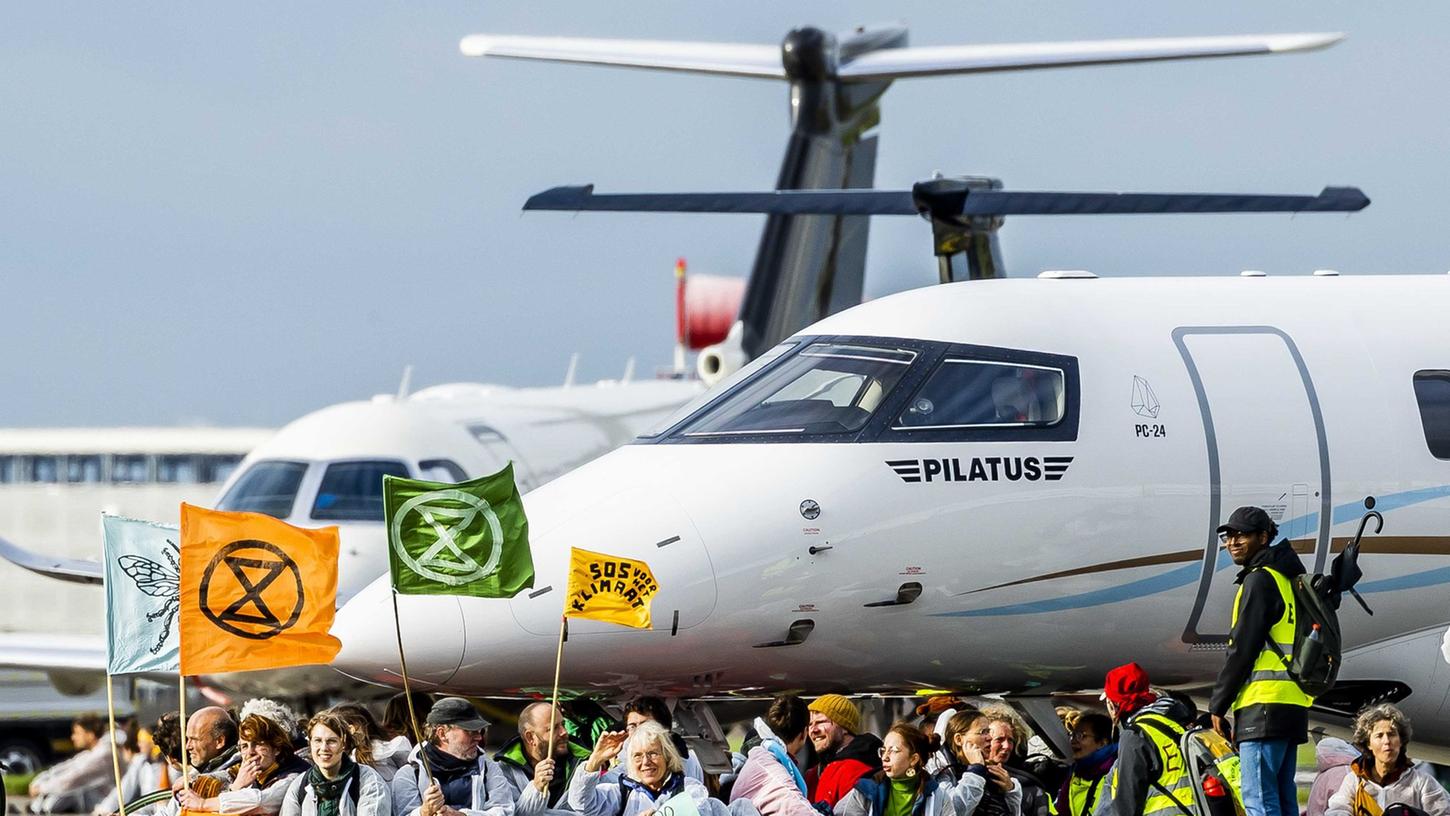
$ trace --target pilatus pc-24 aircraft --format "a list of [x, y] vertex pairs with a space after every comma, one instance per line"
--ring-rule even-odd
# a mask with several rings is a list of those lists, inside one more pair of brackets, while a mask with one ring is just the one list
[[[508, 601], [416, 596], [399, 599], [412, 676], [439, 689], [476, 694], [530, 694], [550, 687], [569, 547], [577, 546], [648, 561], [662, 589], [653, 601], [654, 630], [642, 632], [581, 620], [569, 623], [565, 687], [607, 697], [649, 691], [689, 701], [784, 689], [897, 693], [928, 689], [1006, 693], [1039, 721], [1053, 721], [1050, 693], [1099, 687], [1106, 668], [1132, 658], [1147, 666], [1158, 683], [1203, 690], [1221, 666], [1236, 573], [1213, 531], [1236, 505], [1265, 506], [1315, 572], [1347, 543], [1370, 503], [1385, 516], [1384, 534], [1365, 539], [1361, 591], [1378, 614], [1342, 610], [1348, 650], [1342, 683], [1315, 711], [1331, 724], [1369, 699], [1403, 699], [1427, 743], [1450, 744], [1449, 671], [1437, 648], [1450, 613], [1443, 599], [1450, 559], [1450, 276], [1103, 278], [1077, 271], [1003, 281], [995, 234], [1009, 215], [1358, 210], [1369, 202], [1351, 187], [1303, 197], [1005, 192], [994, 178], [935, 179], [903, 192], [851, 189], [672, 195], [595, 195], [591, 187], [557, 188], [530, 200], [533, 209], [770, 213], [751, 287], [783, 268], [814, 285], [790, 291], [803, 312], [826, 306], [861, 236], [841, 226], [888, 213], [925, 216], [944, 285], [891, 295], [780, 335], [750, 321], [753, 287], [742, 310], [742, 356], [768, 350], [658, 430], [525, 496], [539, 587]], [[779, 187], [801, 187], [847, 165], [836, 117], [866, 76], [881, 82], [927, 69], [928, 58], [876, 31], [835, 40], [818, 32], [795, 32], [783, 48], [797, 118]], [[376, 582], [343, 608], [336, 628], [345, 645], [335, 665], [355, 677], [397, 685], [396, 643], [374, 623], [390, 612], [387, 581]], [[713, 59], [682, 60], [678, 46], [627, 44], [628, 60], [595, 41], [574, 60], [748, 74], [721, 49]], [[573, 43], [485, 37], [463, 41], [467, 52], [568, 59]]]

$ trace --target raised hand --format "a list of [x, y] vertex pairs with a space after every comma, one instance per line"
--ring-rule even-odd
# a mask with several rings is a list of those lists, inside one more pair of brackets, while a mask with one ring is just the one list
[[629, 736], [626, 731], [608, 731], [601, 734], [591, 754], [586, 763], [586, 770], [590, 772], [597, 772], [618, 756]]

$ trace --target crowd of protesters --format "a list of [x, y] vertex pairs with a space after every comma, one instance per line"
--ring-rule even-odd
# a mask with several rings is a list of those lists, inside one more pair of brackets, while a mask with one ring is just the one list
[[[622, 721], [596, 711], [592, 720], [542, 701], [528, 705], [518, 714], [517, 735], [486, 751], [483, 738], [490, 724], [466, 698], [421, 696], [392, 698], [379, 720], [367, 704], [342, 703], [304, 719], [276, 701], [254, 698], [235, 712], [212, 706], [191, 713], [183, 730], [176, 713], [164, 715], [147, 730], [124, 726], [108, 734], [104, 719], [88, 717], [74, 723], [75, 757], [35, 777], [30, 788], [33, 812], [112, 814], [124, 800], [128, 813], [168, 816], [203, 813], [298, 816], [658, 816], [666, 800], [686, 796], [701, 816], [1134, 816], [1179, 813], [1148, 723], [1156, 717], [1189, 726], [1201, 717], [1188, 700], [1152, 689], [1143, 670], [1130, 663], [1109, 673], [1101, 710], [1057, 709], [1071, 754], [1061, 761], [1028, 745], [1046, 746], [1014, 707], [999, 701], [937, 697], [919, 707], [913, 719], [892, 723], [880, 737], [870, 731], [856, 702], [842, 695], [776, 697], [750, 725], [728, 771], [711, 774], [677, 731], [665, 700], [644, 697], [626, 704]], [[1306, 816], [1376, 816], [1399, 804], [1436, 816], [1450, 816], [1450, 798], [1427, 769], [1409, 760], [1410, 723], [1396, 707], [1383, 703], [1361, 713], [1352, 744], [1326, 738], [1320, 745], [1321, 775], [1310, 794]], [[115, 790], [112, 744], [121, 758], [121, 787]]]

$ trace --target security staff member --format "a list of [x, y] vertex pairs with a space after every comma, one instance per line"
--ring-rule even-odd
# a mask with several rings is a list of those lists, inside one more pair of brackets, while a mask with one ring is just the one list
[[[1209, 703], [1214, 729], [1237, 744], [1242, 770], [1242, 795], [1248, 816], [1296, 816], [1298, 809], [1295, 782], [1296, 746], [1307, 741], [1307, 710], [1312, 701], [1287, 674], [1287, 660], [1268, 646], [1271, 640], [1285, 657], [1293, 654], [1296, 613], [1291, 581], [1306, 571], [1287, 539], [1270, 546], [1279, 529], [1266, 512], [1258, 507], [1239, 507], [1217, 531], [1236, 564], [1242, 567], [1235, 581], [1241, 585], [1234, 602], [1228, 651]], [[1225, 718], [1233, 711], [1232, 729]]]
[[1150, 690], [1148, 675], [1137, 663], [1127, 663], [1108, 672], [1102, 697], [1106, 701], [1110, 716], [1121, 725], [1118, 755], [1107, 790], [1110, 803], [1106, 812], [1114, 816], [1181, 816], [1195, 809], [1193, 782], [1181, 752], [1179, 741], [1193, 715], [1183, 704], [1165, 695], [1161, 696]]

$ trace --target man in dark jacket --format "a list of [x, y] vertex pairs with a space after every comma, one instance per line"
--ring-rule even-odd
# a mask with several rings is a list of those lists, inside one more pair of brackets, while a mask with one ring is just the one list
[[[1184, 810], [1193, 808], [1193, 781], [1185, 766], [1177, 743], [1194, 714], [1181, 703], [1166, 695], [1161, 696], [1150, 690], [1148, 675], [1137, 663], [1129, 663], [1108, 672], [1102, 697], [1107, 703], [1109, 714], [1120, 726], [1118, 758], [1105, 786], [1110, 816], [1181, 816]], [[1105, 796], [1100, 786], [1099, 798]]]
[[[1215, 683], [1210, 706], [1214, 729], [1237, 743], [1242, 769], [1242, 793], [1247, 816], [1296, 816], [1298, 808], [1294, 777], [1298, 745], [1307, 741], [1307, 710], [1312, 700], [1287, 673], [1288, 658], [1293, 653], [1296, 613], [1291, 581], [1306, 571], [1287, 539], [1272, 546], [1278, 527], [1262, 508], [1241, 506], [1218, 531], [1235, 564], [1242, 567], [1235, 581], [1241, 585], [1235, 601], [1226, 661]], [[1232, 729], [1225, 718], [1233, 711]]]

